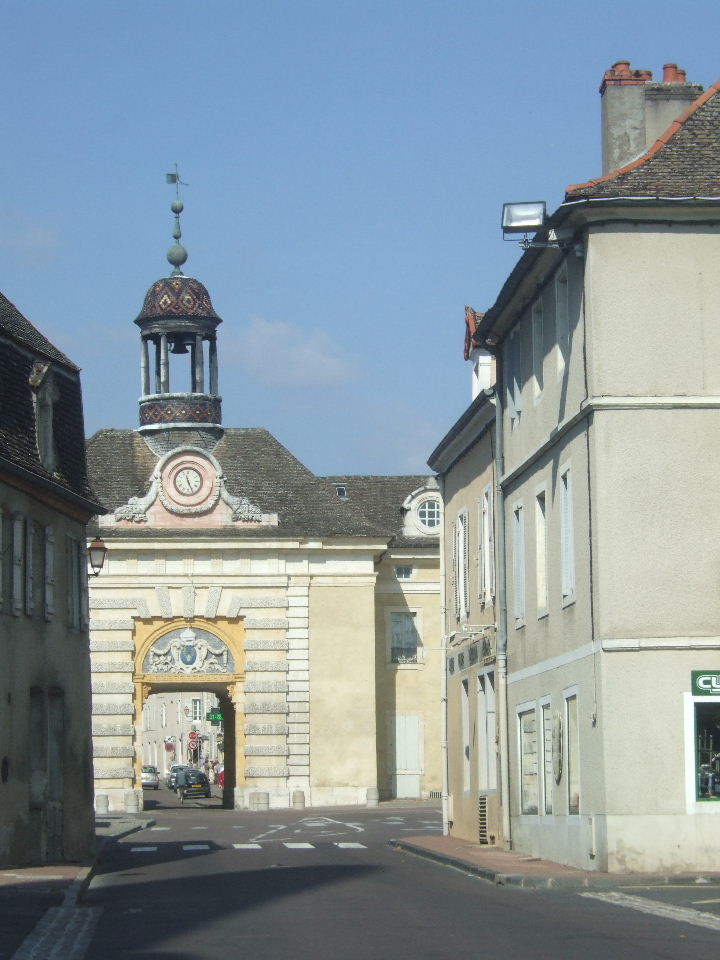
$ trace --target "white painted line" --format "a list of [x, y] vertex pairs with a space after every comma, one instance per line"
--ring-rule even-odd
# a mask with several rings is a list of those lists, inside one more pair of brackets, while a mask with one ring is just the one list
[[356, 842], [336, 842], [335, 844], [338, 848], [347, 849], [367, 849], [366, 845]]
[[131, 853], [138, 853], [155, 852], [158, 850], [158, 846], [145, 846], [141, 847], [132, 847], [130, 850]]
[[233, 846], [236, 849], [262, 849], [261, 844], [257, 843], [234, 843]]
[[191, 827], [191, 830], [206, 830], [209, 828], [206, 826], [195, 826]]
[[693, 904], [703, 904], [716, 903], [720, 903], [720, 899], [703, 899], [705, 900], [700, 900], [692, 901]]
[[210, 844], [182, 844], [182, 850], [187, 851], [210, 850]]
[[310, 843], [300, 842], [286, 842], [282, 845], [289, 849], [314, 849], [314, 845]]
[[720, 930], [720, 917], [714, 916], [708, 913], [649, 900], [641, 897], [628, 895], [616, 892], [606, 893], [582, 893], [581, 896], [599, 900], [619, 906], [629, 908], [644, 913], [715, 930]]
[[168, 827], [159, 827], [155, 826], [157, 827], [152, 827], [150, 828], [151, 832], [168, 831], [172, 828]]

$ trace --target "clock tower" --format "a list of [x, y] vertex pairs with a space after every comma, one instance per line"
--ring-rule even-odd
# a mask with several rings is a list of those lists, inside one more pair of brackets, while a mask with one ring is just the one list
[[[216, 328], [222, 321], [213, 308], [208, 291], [198, 280], [183, 274], [181, 268], [187, 259], [187, 252], [181, 244], [180, 215], [184, 204], [177, 198], [171, 206], [175, 219], [173, 234], [175, 242], [168, 251], [167, 258], [173, 268], [171, 275], [154, 283], [147, 292], [141, 311], [135, 322], [141, 331], [141, 367], [140, 432], [153, 451], [159, 456], [185, 443], [211, 451], [222, 435], [221, 418], [221, 399], [218, 393], [218, 374]], [[189, 472], [178, 478], [179, 488], [185, 485], [189, 489], [196, 480]]]

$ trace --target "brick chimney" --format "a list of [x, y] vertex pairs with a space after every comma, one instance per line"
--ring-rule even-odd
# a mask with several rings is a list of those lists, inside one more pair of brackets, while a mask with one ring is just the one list
[[703, 91], [702, 85], [687, 83], [686, 72], [673, 63], [664, 64], [662, 82], [653, 82], [651, 70], [632, 70], [629, 61], [618, 61], [605, 74], [600, 89], [602, 100], [602, 152], [603, 174], [614, 171], [642, 155], [670, 125]]

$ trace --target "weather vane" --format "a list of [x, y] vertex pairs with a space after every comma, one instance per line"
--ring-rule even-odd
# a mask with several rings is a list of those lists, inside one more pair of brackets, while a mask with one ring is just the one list
[[171, 184], [175, 184], [176, 188], [176, 196], [179, 201], [179, 185], [188, 186], [189, 184], [181, 180], [178, 169], [177, 163], [175, 163], [175, 173], [166, 173], [166, 183]]

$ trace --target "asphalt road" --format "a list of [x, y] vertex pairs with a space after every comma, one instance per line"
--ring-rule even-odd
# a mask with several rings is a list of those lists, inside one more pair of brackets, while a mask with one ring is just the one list
[[[317, 960], [435, 960], [451, 958], [626, 960], [657, 958], [717, 960], [720, 955], [720, 917], [715, 931], [677, 919], [647, 914], [628, 904], [585, 896], [574, 890], [542, 891], [501, 888], [454, 870], [390, 849], [388, 839], [440, 830], [440, 814], [437, 807], [384, 805], [374, 810], [353, 808], [295, 811], [246, 812], [223, 810], [216, 801], [195, 801], [182, 807], [162, 787], [153, 813], [157, 826], [110, 845], [81, 907], [95, 918], [82, 955], [95, 960], [170, 958], [174, 960], [218, 960], [222, 958]], [[660, 903], [661, 893], [617, 888], [620, 895], [640, 896], [643, 903]], [[696, 899], [713, 900], [712, 891], [682, 890]]]

